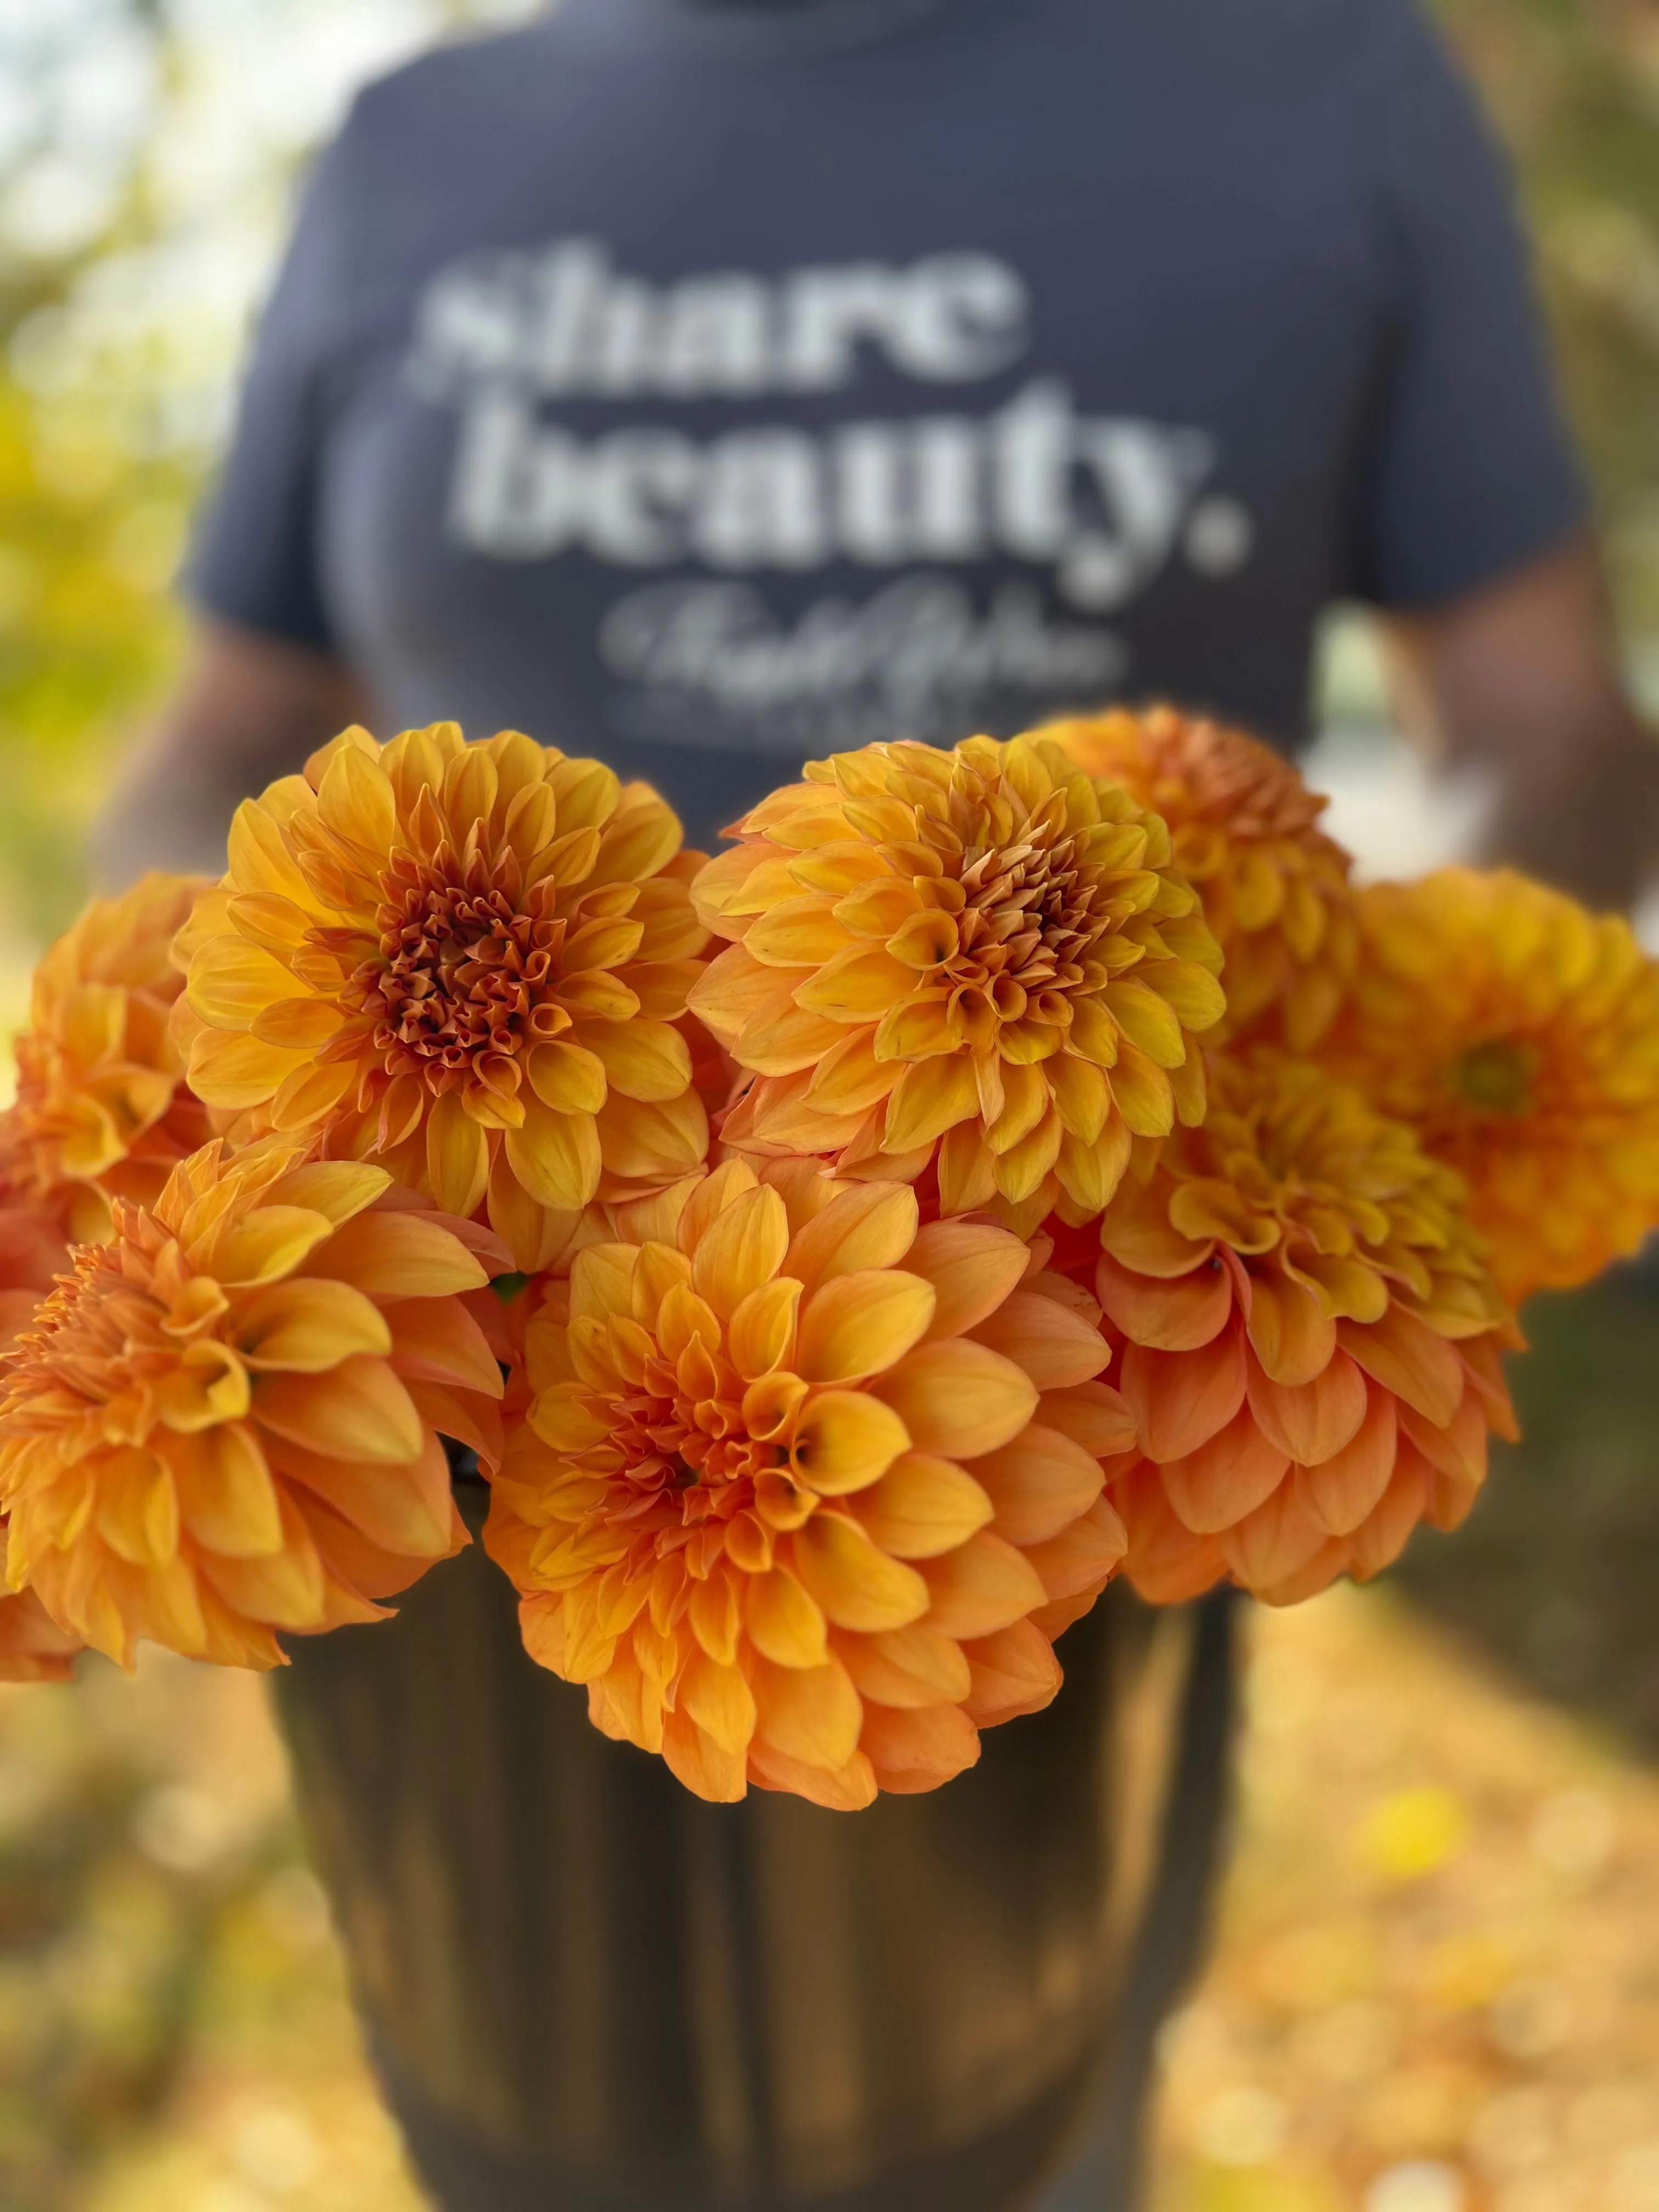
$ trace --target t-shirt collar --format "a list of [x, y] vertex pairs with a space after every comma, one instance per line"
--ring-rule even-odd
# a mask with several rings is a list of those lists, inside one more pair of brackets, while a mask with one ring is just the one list
[[741, 4], [741, 0], [560, 0], [552, 19], [561, 33], [600, 50], [665, 52], [790, 54], [821, 52], [875, 43], [913, 30], [952, 10], [961, 0], [793, 0], [774, 6]]

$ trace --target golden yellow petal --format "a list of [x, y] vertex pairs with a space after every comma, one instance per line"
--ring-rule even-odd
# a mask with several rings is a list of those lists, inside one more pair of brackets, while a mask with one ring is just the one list
[[828, 1656], [825, 1619], [821, 1609], [794, 1574], [781, 1567], [750, 1577], [745, 1598], [745, 1620], [750, 1638], [757, 1652], [781, 1668], [807, 1668], [822, 1665]]
[[392, 1349], [392, 1333], [381, 1311], [364, 1293], [343, 1281], [301, 1278], [273, 1283], [238, 1304], [230, 1338], [246, 1365], [254, 1370], [325, 1371], [353, 1353], [387, 1354]]
[[956, 1547], [992, 1521], [995, 1509], [985, 1490], [964, 1468], [950, 1461], [912, 1450], [897, 1458], [876, 1486], [858, 1494], [853, 1510], [877, 1544], [893, 1557], [906, 1560], [933, 1558]]
[[868, 1269], [835, 1277], [812, 1292], [802, 1304], [798, 1329], [796, 1368], [809, 1382], [855, 1382], [891, 1368], [925, 1335], [934, 1312], [935, 1295], [932, 1285], [896, 1269]]
[[918, 1450], [951, 1459], [967, 1459], [1011, 1441], [1034, 1415], [1039, 1397], [1036, 1389], [1023, 1370], [983, 1346], [962, 1339], [921, 1345], [872, 1387], [899, 1414]]
[[920, 1574], [883, 1553], [860, 1525], [842, 1512], [825, 1509], [816, 1513], [793, 1537], [793, 1564], [799, 1577], [830, 1620], [838, 1627], [867, 1632], [905, 1626], [922, 1615], [929, 1603], [929, 1589]]
[[910, 1441], [902, 1421], [890, 1408], [866, 1393], [835, 1389], [814, 1393], [798, 1416], [791, 1452], [791, 1466], [798, 1479], [820, 1496], [840, 1496], [863, 1490], [880, 1479], [900, 1455], [908, 1449]]
[[254, 1383], [252, 1411], [258, 1425], [325, 1457], [381, 1463], [410, 1462], [420, 1455], [425, 1429], [408, 1389], [385, 1359], [355, 1354], [324, 1374], [282, 1373], [260, 1376]]

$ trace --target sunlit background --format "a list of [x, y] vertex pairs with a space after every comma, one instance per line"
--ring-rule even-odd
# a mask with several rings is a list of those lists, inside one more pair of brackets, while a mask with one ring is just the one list
[[[1653, 1351], [1659, 1296], [1632, 1276], [1589, 1303], [1531, 1315], [1540, 1352], [1522, 1382], [1533, 1441], [1455, 1544], [1431, 1537], [1398, 1580], [1254, 1622], [1237, 1859], [1212, 1972], [1167, 2035], [1158, 2212], [1659, 2212], [1659, 1493]], [[32, 960], [82, 900], [84, 830], [116, 757], [168, 680], [180, 639], [169, 595], [198, 494], [224, 437], [236, 365], [301, 164], [361, 81], [420, 45], [523, 9], [459, 0], [0, 0], [0, 1027], [21, 1019]], [[322, 1898], [303, 1863], [258, 1684], [151, 1656], [134, 1684], [90, 1662], [74, 1691], [0, 1691], [0, 2212], [413, 2212], [420, 2202], [362, 2068]], [[1659, 707], [1659, 15], [1649, 0], [1455, 0], [1445, 10], [1519, 155], [1573, 410], [1600, 486], [1607, 542], [1637, 687]], [[1412, 871], [1444, 857], [1476, 817], [1478, 793], [1437, 796], [1389, 739], [1375, 655], [1361, 623], [1333, 626], [1315, 776], [1337, 794], [1334, 826], [1377, 871]]]

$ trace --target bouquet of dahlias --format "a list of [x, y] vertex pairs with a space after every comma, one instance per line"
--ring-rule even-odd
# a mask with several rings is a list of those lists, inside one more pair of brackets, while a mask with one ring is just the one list
[[1054, 1643], [1118, 1574], [1157, 1603], [1231, 1581], [1278, 1603], [1387, 1566], [1420, 1520], [1454, 1528], [1485, 1479], [1488, 1435], [1515, 1432], [1502, 1368], [1530, 1291], [1583, 1283], [1659, 1224], [1659, 974], [1622, 923], [1504, 872], [1358, 889], [1296, 771], [1249, 738], [1164, 710], [1058, 723], [1006, 743], [881, 744], [808, 766], [704, 860], [653, 792], [512, 732], [472, 744], [447, 724], [377, 743], [353, 728], [238, 812], [218, 884], [155, 878], [91, 909], [42, 963], [0, 1143], [0, 1508], [9, 1522], [0, 1675], [61, 1678], [88, 1645], [131, 1666], [137, 1638], [226, 1664], [280, 1665], [283, 1638], [385, 1617], [386, 1601], [469, 1540], [451, 1490], [458, 1466], [490, 1485], [484, 1546], [514, 1584], [531, 1656], [586, 1692], [596, 1727], [658, 1754], [702, 1797], [737, 1800], [751, 1783], [841, 1809], [939, 1785], [975, 1761], [981, 1729], [1046, 1705], [1061, 1683]]

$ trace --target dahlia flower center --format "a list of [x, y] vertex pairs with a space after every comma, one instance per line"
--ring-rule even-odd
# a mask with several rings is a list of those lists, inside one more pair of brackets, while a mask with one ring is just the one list
[[1502, 1115], [1520, 1116], [1530, 1109], [1535, 1056], [1523, 1045], [1504, 1040], [1495, 1040], [1470, 1048], [1459, 1058], [1453, 1073], [1453, 1086], [1459, 1095], [1479, 1109]]
[[520, 912], [499, 887], [472, 888], [423, 870], [422, 878], [380, 908], [380, 957], [364, 963], [355, 978], [383, 1009], [374, 1037], [376, 1047], [405, 1069], [412, 1060], [430, 1073], [474, 1068], [481, 1054], [511, 1058], [568, 1025], [568, 1017], [544, 1003], [565, 926], [561, 919], [540, 920]]
[[653, 1495], [668, 1490], [722, 1491], [787, 1463], [786, 1449], [750, 1436], [739, 1402], [716, 1389], [708, 1395], [693, 1399], [672, 1374], [647, 1374], [645, 1388], [635, 1397], [609, 1402], [599, 1411], [612, 1425], [611, 1444], [622, 1457], [628, 1480]]
[[958, 994], [981, 994], [1002, 1021], [1030, 1018], [1063, 1025], [1072, 1018], [1067, 994], [1088, 981], [1082, 957], [1103, 927], [1093, 912], [1097, 872], [1081, 866], [1076, 860], [1073, 840], [1068, 837], [1047, 845], [1034, 840], [1012, 848], [988, 848], [969, 859], [955, 883], [963, 901], [959, 912], [934, 912], [925, 918], [924, 934], [930, 935], [939, 979]]

